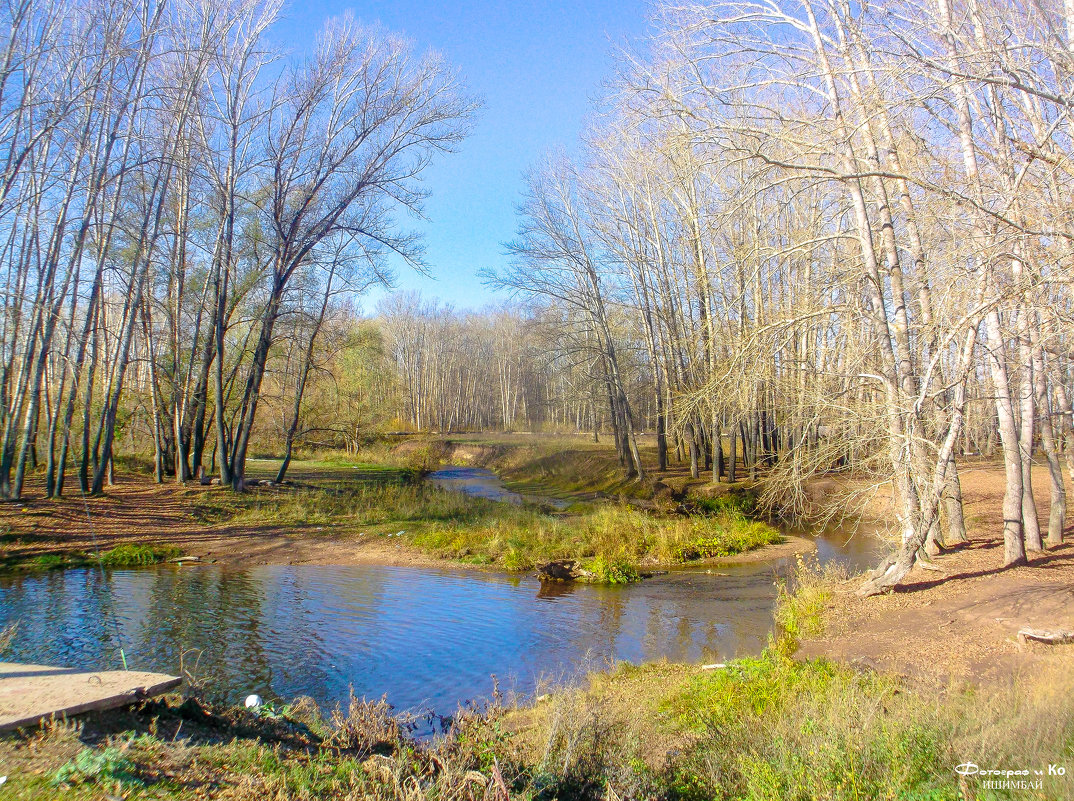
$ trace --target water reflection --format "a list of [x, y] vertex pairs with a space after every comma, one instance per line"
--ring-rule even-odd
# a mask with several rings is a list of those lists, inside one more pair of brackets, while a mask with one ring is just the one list
[[0, 626], [18, 619], [20, 627], [7, 659], [98, 669], [119, 668], [118, 648], [121, 643], [131, 667], [176, 672], [185, 667], [210, 696], [233, 702], [252, 692], [283, 699], [307, 693], [326, 706], [346, 699], [350, 687], [369, 698], [385, 695], [400, 709], [429, 708], [441, 714], [451, 713], [461, 701], [489, 696], [496, 675], [504, 688], [529, 693], [541, 677], [568, 678], [580, 670], [612, 661], [718, 661], [760, 651], [768, 636], [775, 593], [773, 569], [771, 565], [724, 569], [718, 573], [678, 571], [626, 588], [539, 584], [535, 579], [449, 571], [380, 567], [269, 566], [235, 572], [210, 566], [100, 572], [84, 570], [0, 577]]
[[872, 534], [867, 526], [847, 524], [830, 528], [813, 537], [816, 544], [816, 557], [821, 564], [834, 560], [844, 563], [852, 574], [876, 567], [882, 559], [890, 550], [891, 546], [881, 538]]
[[500, 477], [490, 470], [473, 467], [446, 467], [428, 474], [427, 479], [430, 483], [443, 489], [458, 492], [474, 497], [517, 504], [521, 504], [525, 501], [537, 503], [559, 509], [566, 509], [571, 503], [562, 499], [540, 495], [524, 495], [507, 488]]

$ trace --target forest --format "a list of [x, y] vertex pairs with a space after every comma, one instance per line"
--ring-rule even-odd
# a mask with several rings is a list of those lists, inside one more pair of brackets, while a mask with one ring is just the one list
[[[1069, 160], [1074, 10], [1040, 2], [757, 3], [661, 7], [643, 53], [624, 52], [576, 157], [550, 155], [530, 172], [508, 267], [486, 268], [486, 281], [514, 298], [500, 311], [461, 313], [411, 295], [388, 296], [371, 314], [357, 312], [364, 292], [391, 283], [389, 253], [423, 270], [421, 246], [396, 217], [421, 205], [420, 172], [431, 157], [462, 140], [477, 108], [446, 64], [344, 17], [327, 24], [311, 56], [296, 62], [271, 48], [265, 35], [282, 9], [274, 2], [6, 3], [0, 105], [0, 249], [4, 289], [0, 382], [0, 494], [18, 499], [29, 472], [43, 470], [48, 495], [63, 494], [73, 472], [82, 492], [97, 493], [111, 480], [117, 455], [153, 452], [158, 481], [213, 474], [242, 491], [247, 456], [258, 431], [284, 442], [285, 466], [296, 440], [347, 444], [382, 429], [541, 428], [607, 431], [627, 472], [641, 476], [638, 432], [655, 432], [661, 468], [678, 458], [720, 480], [765, 469], [768, 506], [793, 518], [809, 477], [832, 470], [859, 471], [891, 484], [904, 545], [864, 591], [887, 590], [926, 552], [964, 540], [958, 460], [967, 453], [1001, 451], [1006, 472], [1004, 560], [1011, 565], [1061, 538], [1065, 511], [1062, 471], [1072, 467]], [[1035, 453], [1047, 460], [1052, 494], [1047, 530], [1038, 525], [1029, 469]]]
[[[653, 0], [643, 36], [617, 41], [571, 141], [531, 154], [503, 87], [534, 109], [581, 67], [556, 48], [624, 9], [594, 0], [574, 19], [494, 13], [425, 0], [345, 10], [273, 0], [0, 0], [0, 796], [23, 798], [435, 799], [449, 801], [1063, 798], [1074, 775], [1073, 554], [1065, 488], [1074, 466], [1074, 0]], [[481, 293], [433, 246], [440, 165], [490, 158], [485, 115], [528, 161], [497, 259], [461, 254]], [[92, 702], [36, 708], [42, 680], [93, 695], [108, 681], [134, 681], [132, 667], [146, 684]], [[496, 67], [487, 98], [465, 76], [476, 38]], [[488, 225], [487, 199], [451, 198], [472, 229]], [[371, 20], [398, 12], [422, 33], [413, 41]], [[452, 31], [460, 65], [431, 48], [429, 31]]]

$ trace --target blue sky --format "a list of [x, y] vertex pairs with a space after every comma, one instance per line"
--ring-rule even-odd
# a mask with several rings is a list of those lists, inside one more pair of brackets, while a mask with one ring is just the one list
[[461, 307], [479, 307], [497, 299], [474, 275], [480, 269], [503, 264], [502, 243], [512, 238], [516, 227], [515, 209], [520, 199], [523, 173], [550, 150], [574, 148], [589, 111], [589, 99], [599, 93], [602, 80], [611, 73], [614, 46], [639, 40], [648, 31], [648, 0], [596, 0], [586, 3], [517, 1], [446, 4], [428, 0], [380, 0], [358, 4], [344, 0], [314, 0], [292, 3], [275, 34], [298, 52], [327, 18], [349, 10], [364, 23], [378, 23], [411, 39], [419, 50], [437, 50], [461, 71], [466, 86], [485, 103], [472, 132], [459, 151], [439, 158], [426, 175], [426, 187], [433, 193], [424, 208], [428, 221], [407, 219], [406, 223], [423, 232], [433, 279], [425, 278], [404, 267], [398, 270], [398, 285]]

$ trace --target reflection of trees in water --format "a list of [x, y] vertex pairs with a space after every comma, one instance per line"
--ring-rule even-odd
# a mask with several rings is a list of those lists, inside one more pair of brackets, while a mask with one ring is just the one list
[[182, 664], [211, 697], [234, 699], [249, 685], [270, 686], [272, 674], [271, 659], [264, 649], [263, 622], [264, 587], [246, 572], [199, 568], [178, 568], [153, 571], [153, 580], [140, 616], [140, 625], [134, 635], [136, 655], [142, 664], [177, 673]]
[[674, 653], [685, 659], [695, 658], [694, 646], [701, 644], [696, 642], [696, 636], [701, 633], [699, 624], [688, 616], [679, 614], [677, 618], [675, 649]]
[[606, 633], [608, 640], [608, 655], [615, 656], [619, 651], [619, 642], [623, 632], [623, 626], [628, 606], [628, 589], [598, 589], [596, 592], [599, 603], [598, 625], [600, 631]]
[[682, 620], [676, 604], [670, 604], [651, 597], [645, 608], [645, 615], [641, 629], [640, 641], [642, 652], [640, 656], [644, 659], [654, 659], [666, 655], [673, 658], [683, 656], [682, 644], [674, 635], [673, 620]]
[[359, 693], [378, 664], [377, 650], [386, 632], [394, 626], [392, 615], [410, 617], [416, 612], [413, 603], [397, 610], [387, 601], [388, 589], [393, 580], [393, 570], [388, 568], [268, 567], [257, 572], [267, 589], [265, 616], [271, 623], [266, 634], [274, 659], [273, 691], [286, 698], [297, 694], [310, 695], [322, 703], [345, 702], [352, 684]]
[[112, 572], [104, 577], [95, 569], [0, 579], [0, 624], [18, 617], [23, 623], [9, 658], [98, 669], [119, 667], [112, 620], [118, 620], [131, 667], [178, 672], [184, 648], [203, 652], [194, 674], [210, 696], [236, 700], [248, 692], [287, 698], [306, 693], [326, 705], [346, 698], [349, 684], [360, 694], [388, 694], [401, 707], [432, 698], [446, 712], [459, 700], [484, 694], [489, 675], [574, 675], [590, 654], [589, 667], [603, 667], [603, 659], [695, 659], [757, 652], [771, 624], [772, 580], [768, 575], [668, 579], [625, 589], [549, 583], [536, 588], [516, 580], [377, 567], [272, 566], [237, 572], [204, 566]]
[[99, 669], [120, 669], [119, 645], [114, 622], [118, 613], [109, 585], [108, 578], [93, 570], [67, 570], [17, 578], [0, 586], [0, 626], [18, 621], [18, 631], [5, 658], [10, 660], [47, 663]]
[[[5, 577], [0, 584], [0, 626], [19, 621], [19, 630], [5, 658], [95, 669], [120, 669], [119, 647], [124, 649], [130, 667], [178, 674], [184, 666], [209, 696], [234, 700], [250, 688], [287, 697], [301, 691], [321, 699], [344, 698], [355, 671], [331, 671], [328, 662], [368, 665], [372, 660], [369, 650], [393, 615], [411, 614], [413, 610], [386, 610], [383, 598], [387, 576], [377, 569], [341, 573], [323, 569], [268, 568], [257, 571], [230, 571], [208, 567], [168, 568], [129, 571], [69, 570], [31, 576]], [[357, 650], [367, 651], [354, 663]]]
[[[577, 587], [576, 583], [572, 582], [546, 581], [540, 581], [536, 599], [549, 600], [568, 596], [574, 593]], [[516, 582], [515, 586], [519, 586]]]

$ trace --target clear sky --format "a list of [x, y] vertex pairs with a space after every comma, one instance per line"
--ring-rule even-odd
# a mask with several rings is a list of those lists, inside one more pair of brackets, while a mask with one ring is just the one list
[[471, 134], [457, 153], [439, 157], [426, 174], [426, 185], [432, 194], [425, 206], [427, 222], [407, 218], [405, 222], [423, 232], [433, 279], [423, 277], [404, 267], [398, 270], [398, 286], [441, 299], [457, 307], [479, 307], [497, 298], [474, 275], [482, 268], [499, 266], [504, 260], [502, 243], [514, 238], [515, 210], [521, 195], [523, 173], [550, 150], [574, 147], [589, 110], [589, 99], [599, 93], [602, 80], [611, 73], [614, 46], [643, 38], [648, 28], [648, 0], [593, 0], [586, 2], [520, 0], [441, 3], [431, 0], [374, 0], [357, 3], [344, 0], [293, 0], [275, 34], [295, 51], [300, 51], [326, 18], [349, 10], [363, 23], [378, 23], [411, 39], [419, 50], [437, 50], [461, 71], [464, 84], [485, 103]]

